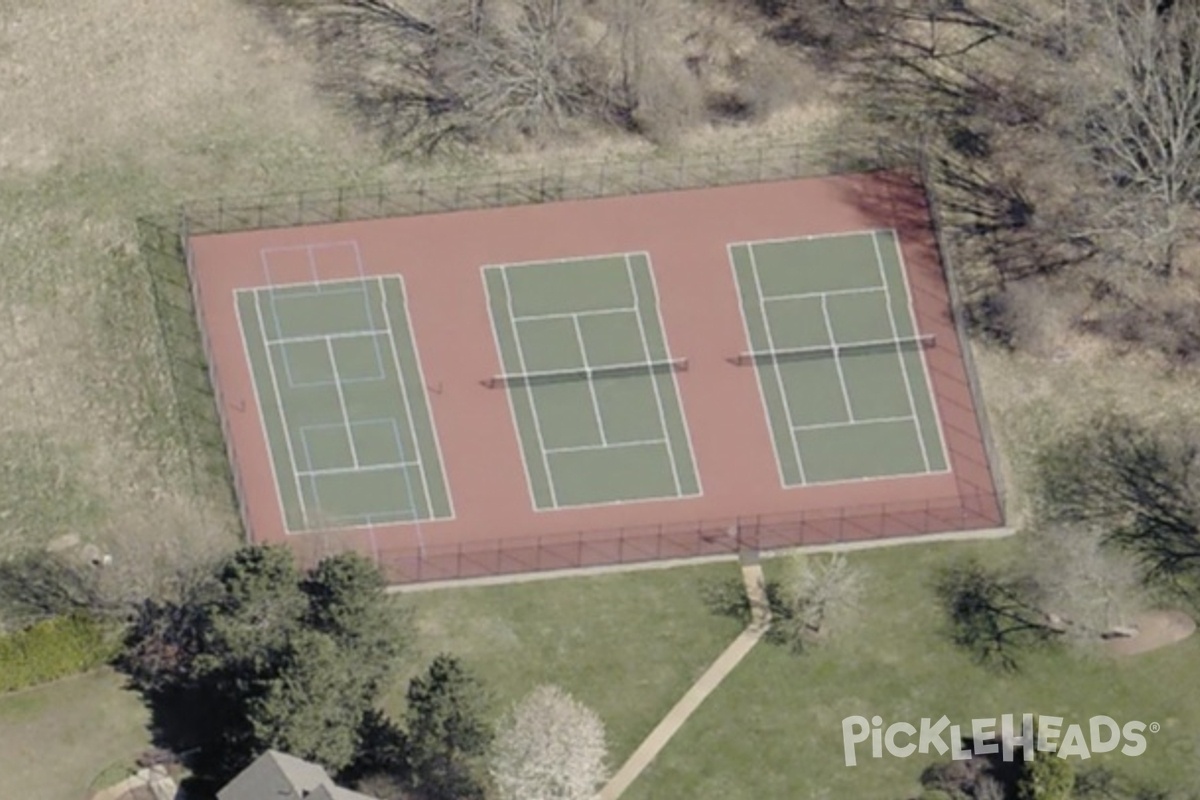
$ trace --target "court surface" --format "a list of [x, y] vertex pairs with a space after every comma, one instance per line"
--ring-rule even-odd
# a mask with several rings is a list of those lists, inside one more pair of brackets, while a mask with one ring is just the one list
[[645, 254], [622, 254], [584, 259], [485, 267], [484, 282], [502, 372], [486, 384], [507, 393], [535, 509], [542, 510], [699, 495], [701, 490], [676, 379], [687, 362], [671, 354], [664, 331], [650, 261]]
[[452, 518], [453, 512], [416, 349], [408, 321], [404, 284], [399, 276], [375, 277], [244, 289], [236, 292], [236, 306], [288, 532]]
[[947, 471], [948, 466], [925, 360], [925, 350], [937, 343], [919, 335], [911, 308], [908, 287], [894, 231], [883, 230], [731, 245], [729, 251], [750, 348], [737, 361], [755, 369], [783, 485], [790, 487], [849, 480], [918, 475]]

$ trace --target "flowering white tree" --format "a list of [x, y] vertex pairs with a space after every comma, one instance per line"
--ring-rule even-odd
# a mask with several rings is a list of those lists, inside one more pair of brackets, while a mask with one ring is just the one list
[[557, 686], [544, 685], [536, 688], [516, 705], [501, 725], [493, 743], [490, 767], [501, 800], [591, 800], [607, 775], [607, 756], [604, 725], [598, 715]]
[[850, 622], [858, 608], [867, 581], [863, 570], [850, 565], [844, 553], [834, 553], [827, 557], [798, 555], [789, 559], [782, 582], [782, 598], [785, 604], [784, 612], [774, 625], [775, 634], [797, 652], [827, 636], [831, 628], [839, 628]]

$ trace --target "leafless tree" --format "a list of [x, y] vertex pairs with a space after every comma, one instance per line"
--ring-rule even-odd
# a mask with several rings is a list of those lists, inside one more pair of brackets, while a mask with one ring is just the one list
[[828, 556], [794, 556], [788, 563], [781, 584], [781, 595], [784, 611], [773, 624], [776, 635], [781, 637], [793, 650], [802, 650], [808, 645], [828, 635], [830, 630], [844, 625], [858, 609], [864, 586], [864, 577], [861, 570], [852, 566], [844, 554], [836, 553]]
[[576, 26], [578, 0], [519, 0], [506, 15], [494, 12], [486, 15], [475, 1], [469, 3], [471, 17], [464, 28], [444, 23], [434, 67], [459, 98], [463, 109], [470, 114], [472, 124], [482, 130], [505, 130], [535, 136], [550, 130], [561, 130], [569, 119], [583, 112], [591, 95], [582, 55], [587, 49], [579, 41], [582, 34]]
[[1195, 229], [1196, 204], [1200, 201], [1200, 4], [1189, 2], [1164, 3], [1157, 0], [1107, 0], [1094, 4], [1091, 26], [1092, 56], [1079, 70], [1078, 105], [1073, 110], [1074, 134], [1103, 181], [1102, 192], [1092, 205], [1099, 215], [1101, 231], [1117, 241], [1119, 254], [1164, 277], [1176, 269], [1180, 242]]
[[604, 726], [598, 715], [555, 685], [543, 685], [538, 687], [516, 705], [501, 726], [492, 747], [491, 772], [501, 800], [591, 800], [607, 774], [605, 762], [607, 758]]
[[1099, 636], [1118, 627], [1128, 626], [1144, 602], [1142, 571], [1134, 555], [1104, 543], [1105, 533], [1092, 525], [1064, 525], [1040, 533], [1029, 555], [1032, 575], [1044, 593], [1042, 607], [1055, 626], [1076, 641], [1093, 644], [1099, 641]]

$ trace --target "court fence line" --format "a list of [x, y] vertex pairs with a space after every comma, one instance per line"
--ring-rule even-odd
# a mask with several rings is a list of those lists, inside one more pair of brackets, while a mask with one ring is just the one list
[[244, 488], [241, 469], [233, 465], [240, 465], [236, 441], [229, 428], [228, 416], [223, 410], [229, 408], [226, 402], [216, 362], [212, 357], [211, 344], [207, 326], [203, 318], [204, 303], [199, 281], [195, 280], [195, 268], [191, 250], [187, 245], [189, 233], [189, 222], [185, 216], [180, 221], [180, 238], [183, 246], [187, 278], [193, 311], [198, 322], [200, 340], [204, 361], [207, 366], [208, 377], [226, 451], [230, 466], [229, 480], [246, 541], [252, 542], [252, 532], [248, 522], [251, 518], [249, 511], [250, 497]]
[[[621, 196], [893, 169], [919, 169], [929, 201], [973, 396], [996, 491], [975, 496], [976, 505], [995, 509], [972, 524], [964, 497], [926, 502], [916, 511], [894, 504], [873, 513], [917, 534], [1003, 524], [1003, 489], [954, 282], [931, 189], [928, 159], [923, 151], [887, 142], [841, 140], [760, 146], [731, 155], [719, 152], [615, 158], [488, 173], [470, 172], [400, 184], [375, 183], [206, 200], [183, 204], [173, 214], [139, 217], [138, 228], [159, 326], [159, 336], [173, 391], [173, 410], [188, 452], [189, 465], [198, 497], [217, 479], [230, 490], [246, 541], [254, 541], [248, 497], [241, 482], [238, 451], [222, 409], [228, 408], [212, 353], [188, 240], [195, 236], [571, 200]], [[414, 576], [409, 555], [382, 548], [371, 554], [393, 581], [405, 582], [561, 568], [735, 552], [747, 546], [768, 549], [864, 539], [872, 517], [861, 509], [842, 509], [838, 512], [810, 512], [779, 519], [757, 517], [568, 534], [566, 538], [506, 539], [457, 545], [446, 552], [428, 544]], [[315, 535], [310, 542], [325, 551], [329, 542]], [[563, 548], [576, 547], [577, 556], [565, 559]], [[604, 556], [605, 541], [616, 547], [616, 554]], [[491, 572], [478, 572], [486, 561]]]
[[[616, 527], [538, 536], [512, 537], [403, 549], [382, 546], [366, 554], [374, 559], [390, 583], [395, 585], [652, 562], [665, 559], [684, 559], [781, 550], [809, 546], [873, 542], [897, 537], [1001, 528], [1003, 497], [990, 491], [940, 498], [712, 519], [689, 522]], [[317, 538], [311, 551], [300, 555], [311, 564], [345, 546], [331, 549]]]
[[[1006, 486], [986, 407], [965, 315], [962, 295], [952, 254], [945, 236], [945, 230], [930, 161], [928, 147], [918, 147], [916, 153], [916, 160], [937, 247], [941, 268], [949, 293], [952, 318], [959, 341], [976, 419], [993, 484], [999, 496], [1004, 497], [1006, 493]], [[1002, 505], [1001, 511], [1006, 517], [1006, 510]]]
[[546, 166], [482, 173], [477, 171], [426, 178], [399, 185], [381, 182], [246, 196], [218, 197], [184, 204], [180, 209], [181, 226], [189, 236], [407, 216], [456, 211], [704, 188], [884, 169], [902, 164], [912, 167], [912, 157], [895, 146], [876, 141], [842, 141], [764, 145], [732, 154], [714, 151], [673, 156], [661, 154], [569, 162]]

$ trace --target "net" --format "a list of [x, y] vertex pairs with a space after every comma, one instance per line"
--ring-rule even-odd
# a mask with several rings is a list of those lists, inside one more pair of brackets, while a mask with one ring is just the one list
[[908, 352], [934, 347], [937, 339], [931, 335], [925, 336], [907, 337], [832, 345], [747, 352], [739, 354], [734, 361], [740, 366], [792, 361], [801, 361], [868, 353], [883, 353]]
[[688, 362], [686, 358], [656, 361], [606, 365], [571, 369], [540, 371], [525, 373], [508, 373], [494, 376], [482, 382], [488, 388], [495, 388], [519, 386], [534, 386], [568, 382], [585, 381], [609, 377], [643, 376], [684, 371], [688, 368]]

